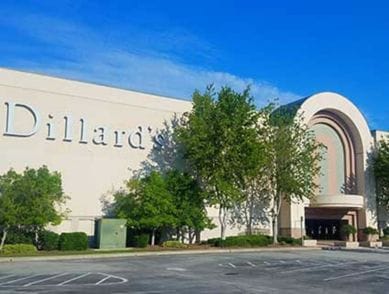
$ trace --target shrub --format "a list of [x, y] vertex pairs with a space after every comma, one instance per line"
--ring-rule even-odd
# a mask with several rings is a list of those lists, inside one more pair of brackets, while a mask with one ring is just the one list
[[28, 254], [35, 253], [37, 250], [35, 246], [31, 244], [6, 244], [1, 251], [1, 254], [7, 255], [20, 254]]
[[141, 234], [133, 236], [133, 246], [140, 248], [144, 248], [148, 246], [149, 242], [149, 234]]
[[296, 239], [291, 237], [283, 236], [279, 236], [277, 239], [279, 243], [283, 244], [296, 245], [301, 245], [301, 239]]
[[389, 226], [384, 229], [383, 228], [383, 232], [385, 236], [389, 236]]
[[367, 227], [363, 229], [363, 233], [367, 235], [374, 235], [379, 234], [378, 230], [372, 227]]
[[62, 233], [59, 238], [59, 249], [64, 251], [73, 250], [86, 250], [88, 247], [88, 236], [83, 232], [74, 232], [70, 233]]
[[341, 226], [341, 233], [347, 237], [349, 237], [351, 235], [356, 233], [356, 228], [353, 226], [349, 224], [346, 224]]
[[220, 245], [221, 238], [211, 238], [207, 240], [207, 244], [211, 245], [212, 246], [219, 247]]
[[264, 235], [245, 235], [243, 236], [232, 236], [228, 237], [223, 241], [219, 238], [208, 239], [208, 244], [218, 247], [224, 246], [229, 247], [259, 247], [266, 246], [272, 243], [269, 237]]
[[33, 244], [34, 238], [34, 234], [24, 229], [20, 228], [12, 228], [7, 232], [7, 237], [5, 243], [8, 244]]
[[60, 238], [59, 234], [56, 233], [51, 231], [43, 231], [39, 233], [39, 249], [49, 251], [53, 250], [57, 250], [59, 246], [59, 238]]
[[170, 241], [166, 241], [162, 243], [162, 247], [169, 248], [186, 248], [188, 247], [187, 244], [184, 244], [178, 241], [174, 240], [168, 240]]

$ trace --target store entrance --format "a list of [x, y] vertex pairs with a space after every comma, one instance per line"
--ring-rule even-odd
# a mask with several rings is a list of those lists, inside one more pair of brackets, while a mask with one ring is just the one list
[[306, 219], [305, 224], [306, 234], [313, 239], [320, 240], [340, 240], [341, 236], [340, 232], [340, 228], [343, 222], [348, 222], [343, 220], [329, 219]]

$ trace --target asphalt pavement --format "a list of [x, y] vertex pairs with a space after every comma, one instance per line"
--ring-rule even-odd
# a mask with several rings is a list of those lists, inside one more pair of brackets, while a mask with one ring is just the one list
[[0, 293], [170, 293], [333, 293], [389, 293], [389, 252], [385, 250], [373, 252], [334, 250], [314, 250], [306, 251], [250, 252], [209, 254], [169, 255], [96, 259], [45, 261], [28, 261], [0, 264]]

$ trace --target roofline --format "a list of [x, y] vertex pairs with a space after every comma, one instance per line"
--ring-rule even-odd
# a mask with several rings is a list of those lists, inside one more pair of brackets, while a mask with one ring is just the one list
[[73, 78], [65, 77], [57, 75], [56, 74], [52, 75], [31, 70], [30, 69], [26, 70], [22, 70], [3, 66], [0, 66], [0, 69], [3, 69], [17, 72], [27, 74], [31, 74], [43, 77], [62, 80], [72, 82], [76, 82], [89, 85], [102, 87], [120, 90], [130, 92], [148, 95], [155, 96], [159, 98], [178, 101], [187, 102], [192, 102], [190, 96], [188, 99], [162, 95], [155, 93], [137, 90], [133, 90], [133, 89], [115, 86], [98, 82], [91, 81], [85, 80], [81, 80]]

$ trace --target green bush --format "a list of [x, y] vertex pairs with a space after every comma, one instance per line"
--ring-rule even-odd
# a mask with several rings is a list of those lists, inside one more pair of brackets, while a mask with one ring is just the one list
[[268, 236], [262, 235], [245, 235], [243, 236], [234, 236], [226, 237], [224, 241], [223, 241], [219, 238], [208, 239], [208, 244], [210, 244], [217, 247], [225, 246], [226, 247], [262, 247], [271, 244], [271, 240]]
[[378, 230], [372, 227], [367, 227], [363, 229], [363, 233], [367, 235], [374, 235], [379, 234]]
[[28, 254], [35, 253], [37, 250], [35, 246], [31, 244], [6, 244], [1, 251], [1, 254], [7, 255], [20, 254]]
[[49, 251], [54, 250], [58, 250], [59, 244], [59, 238], [60, 238], [59, 234], [56, 233], [51, 231], [43, 231], [39, 233], [39, 249]]
[[219, 247], [220, 245], [219, 246], [221, 239], [222, 238], [211, 238], [209, 239], [205, 242], [208, 242], [206, 243], [212, 246]]
[[12, 228], [8, 231], [5, 243], [8, 244], [33, 244], [34, 238], [34, 234], [24, 229], [20, 228]]
[[279, 243], [283, 244], [296, 245], [301, 245], [301, 239], [296, 239], [291, 237], [283, 236], [279, 236], [277, 239]]
[[187, 244], [184, 244], [179, 241], [173, 240], [168, 240], [170, 241], [166, 241], [162, 243], [162, 247], [169, 248], [186, 248], [188, 247]]
[[134, 247], [143, 248], [147, 247], [149, 243], [149, 234], [141, 234], [133, 236], [133, 245]]
[[383, 228], [383, 232], [385, 236], [389, 236], [389, 226], [384, 229]]
[[344, 236], [349, 237], [351, 235], [356, 233], [356, 228], [354, 226], [347, 224], [341, 226], [341, 232]]
[[74, 232], [70, 233], [62, 233], [59, 238], [59, 250], [67, 251], [72, 250], [86, 250], [88, 247], [88, 236], [83, 232]]

